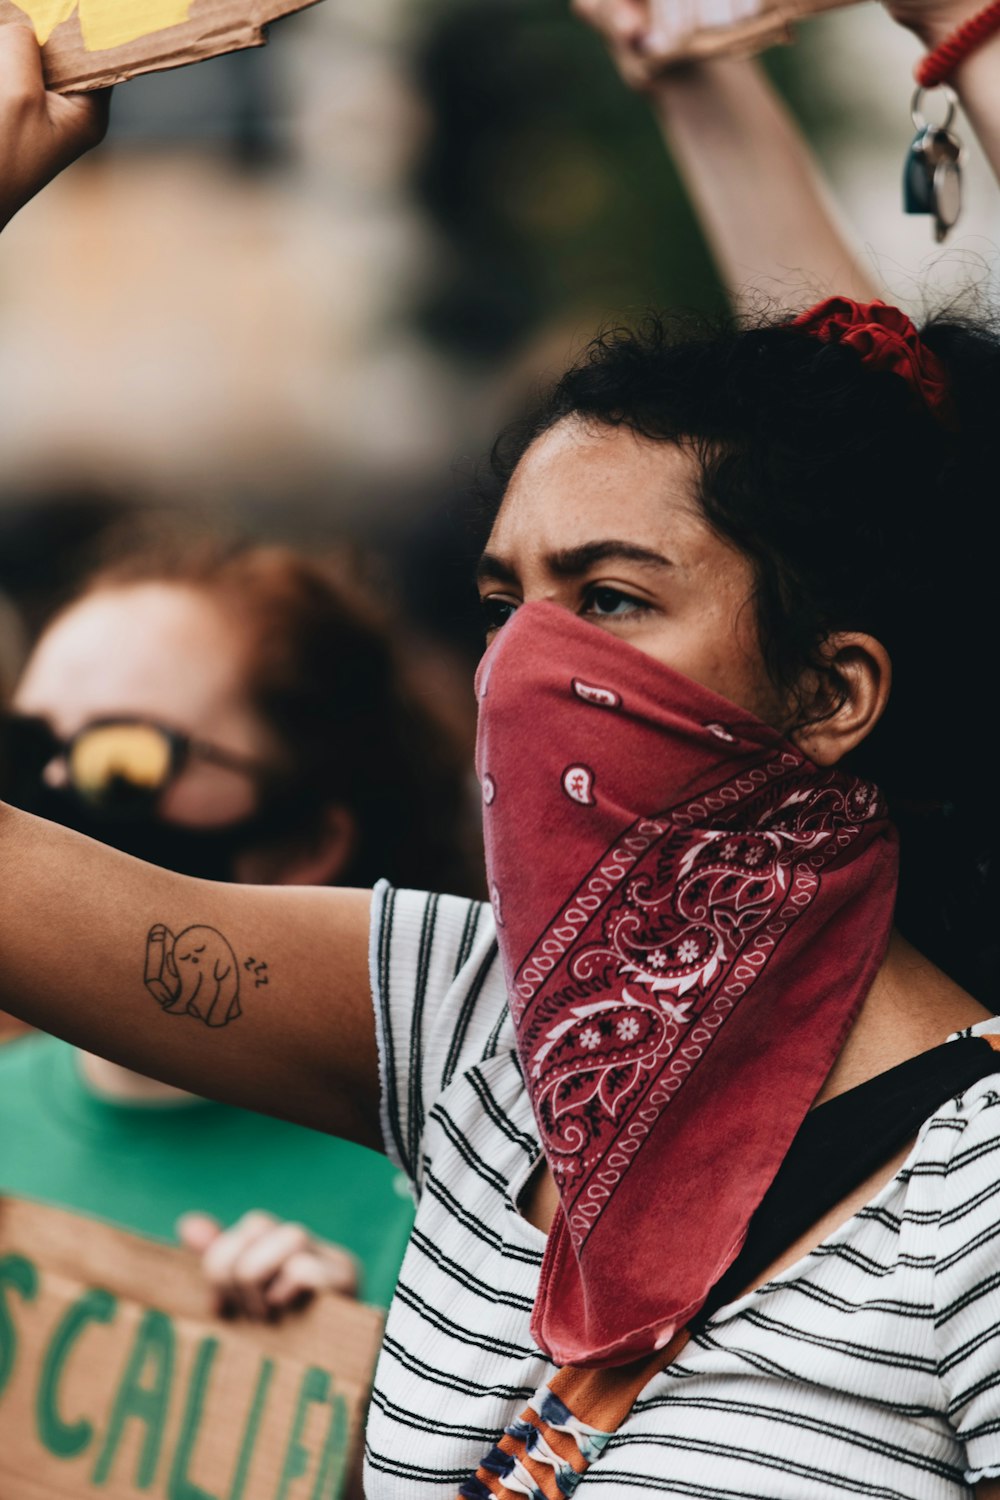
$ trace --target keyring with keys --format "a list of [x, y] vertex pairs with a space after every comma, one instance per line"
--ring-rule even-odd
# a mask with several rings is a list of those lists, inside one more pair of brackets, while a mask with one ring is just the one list
[[909, 148], [904, 167], [904, 211], [911, 214], [928, 214], [933, 216], [936, 241], [940, 244], [958, 219], [961, 209], [961, 169], [964, 158], [964, 147], [951, 128], [957, 109], [957, 98], [950, 88], [944, 87], [943, 92], [947, 105], [946, 116], [941, 124], [930, 123], [923, 114], [924, 89], [918, 86], [912, 98], [911, 115], [917, 133]]

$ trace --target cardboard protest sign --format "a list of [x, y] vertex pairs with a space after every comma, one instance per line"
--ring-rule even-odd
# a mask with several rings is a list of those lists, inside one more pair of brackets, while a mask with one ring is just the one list
[[0, 1495], [3, 1500], [256, 1500], [338, 1500], [352, 1476], [382, 1324], [380, 1313], [332, 1294], [274, 1326], [220, 1321], [208, 1312], [209, 1293], [192, 1256], [56, 1209], [8, 1198], [0, 1199]]
[[801, 18], [853, 4], [856, 0], [670, 0], [657, 14], [666, 30], [665, 60], [670, 63], [719, 55], [755, 53], [775, 43], [792, 41], [792, 23]]
[[82, 91], [114, 84], [142, 73], [179, 66], [241, 48], [263, 45], [265, 27], [273, 20], [306, 7], [315, 0], [0, 0], [0, 24], [27, 14], [43, 47], [43, 63], [47, 85], [58, 91]]

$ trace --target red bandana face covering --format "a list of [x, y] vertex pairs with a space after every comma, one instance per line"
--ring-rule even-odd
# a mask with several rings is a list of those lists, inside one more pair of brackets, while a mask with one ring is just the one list
[[557, 1364], [615, 1365], [661, 1348], [698, 1308], [740, 1249], [748, 1224], [835, 1059], [886, 952], [895, 898], [897, 846], [875, 787], [814, 763], [755, 717], [564, 609], [541, 603], [522, 606], [486, 653], [477, 678], [480, 712], [477, 762], [484, 798], [487, 864], [520, 1061], [561, 1205], [549, 1236], [532, 1323], [533, 1337]]

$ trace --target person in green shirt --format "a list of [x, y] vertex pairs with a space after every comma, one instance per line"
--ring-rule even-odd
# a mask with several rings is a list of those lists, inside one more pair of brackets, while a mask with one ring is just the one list
[[[465, 808], [460, 762], [450, 740], [406, 683], [385, 630], [362, 599], [327, 568], [283, 548], [181, 548], [168, 555], [135, 555], [93, 578], [43, 632], [21, 675], [6, 722], [8, 800], [169, 869], [213, 879], [275, 884], [370, 883], [381, 874], [400, 882], [467, 884], [462, 848]], [[104, 1218], [134, 1232], [181, 1240], [200, 1254], [222, 1309], [264, 1318], [322, 1288], [353, 1292], [387, 1306], [412, 1223], [413, 1207], [402, 1179], [384, 1158], [364, 1148], [290, 1123], [200, 1099], [39, 1033], [0, 1048], [0, 1192], [26, 1196]]]
[[[279, 1305], [320, 1287], [358, 1293], [364, 1300], [387, 1307], [412, 1221], [412, 1206], [404, 1180], [384, 1158], [350, 1143], [255, 1113], [183, 1095], [164, 1096], [159, 1089], [132, 1095], [102, 1087], [90, 1074], [91, 1059], [60, 1040], [39, 1034], [0, 1047], [0, 1188], [6, 1193], [35, 1199], [92, 1215], [145, 1235], [171, 1240], [180, 1221], [183, 1238], [194, 1247], [230, 1251], [232, 1291], [220, 1280], [220, 1292], [247, 1313]], [[236, 1226], [228, 1235], [211, 1233], [219, 1225]]]

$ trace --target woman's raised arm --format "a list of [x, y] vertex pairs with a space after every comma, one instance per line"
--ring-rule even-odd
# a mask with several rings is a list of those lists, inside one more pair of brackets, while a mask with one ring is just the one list
[[377, 1062], [367, 957], [371, 893], [362, 891], [216, 884], [175, 875], [0, 804], [0, 1009], [128, 1066], [195, 1092], [277, 1115], [374, 1146], [379, 1146]]

